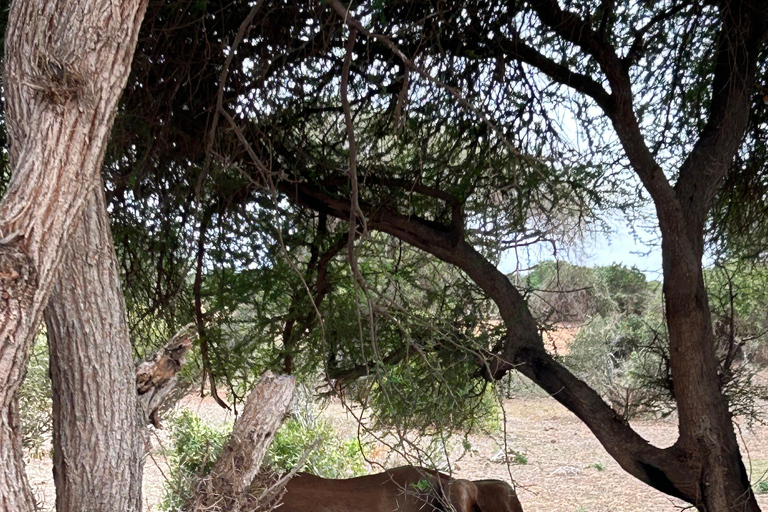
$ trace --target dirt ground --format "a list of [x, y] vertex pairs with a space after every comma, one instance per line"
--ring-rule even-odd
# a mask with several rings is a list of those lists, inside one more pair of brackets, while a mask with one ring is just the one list
[[[633, 512], [638, 511], [671, 512], [683, 509], [687, 505], [654, 490], [629, 476], [608, 455], [591, 433], [578, 419], [551, 398], [519, 398], [505, 401], [508, 448], [524, 455], [527, 460], [524, 464], [514, 464], [508, 467], [504, 462], [495, 462], [501, 454], [502, 436], [470, 436], [472, 450], [454, 464], [454, 474], [459, 477], [473, 479], [495, 478], [514, 481], [525, 512]], [[768, 427], [760, 426], [750, 429], [740, 424], [745, 457], [748, 449], [749, 459], [744, 461], [753, 473], [753, 482], [768, 478]], [[145, 512], [155, 512], [161, 496], [167, 466], [157, 446], [165, 437], [160, 433], [154, 440], [155, 448], [145, 467], [144, 492]], [[50, 459], [30, 459], [28, 467], [31, 483], [42, 505], [42, 510], [53, 510], [54, 500]], [[663, 421], [637, 421], [632, 424], [640, 434], [657, 446], [670, 446], [678, 436], [676, 422], [674, 418]], [[353, 436], [357, 433], [354, 418], [337, 402], [333, 402], [321, 413], [333, 422], [342, 435]], [[229, 419], [210, 400], [188, 397], [183, 404], [212, 423]], [[768, 511], [768, 494], [758, 495], [760, 506]], [[384, 458], [379, 447], [373, 458]]]

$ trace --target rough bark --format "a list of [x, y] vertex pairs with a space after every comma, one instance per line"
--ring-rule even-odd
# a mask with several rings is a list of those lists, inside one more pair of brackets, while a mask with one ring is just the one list
[[160, 419], [160, 412], [173, 406], [176, 397], [180, 398], [184, 391], [177, 388], [177, 375], [185, 363], [185, 357], [190, 349], [197, 334], [193, 324], [189, 324], [176, 333], [152, 358], [139, 364], [136, 369], [136, 388], [144, 424], [152, 423], [156, 428], [161, 428]]
[[103, 190], [99, 187], [93, 190], [82, 221], [70, 242], [61, 270], [61, 277], [54, 289], [44, 314], [48, 335], [53, 401], [53, 458], [57, 511], [140, 511], [142, 470], [144, 446], [138, 414], [133, 361], [125, 309]]
[[29, 349], [56, 279], [68, 242], [80, 220], [91, 190], [97, 185], [100, 166], [118, 100], [127, 79], [140, 23], [144, 13], [146, 0], [85, 0], [78, 2], [59, 0], [14, 1], [10, 9], [6, 35], [4, 88], [6, 121], [13, 174], [7, 192], [0, 205], [0, 326], [0, 509], [24, 512], [35, 508], [24, 472], [14, 397], [23, 375]]
[[262, 460], [286, 414], [294, 393], [295, 379], [291, 376], [276, 376], [267, 371], [261, 378], [249, 395], [245, 407], [235, 423], [231, 436], [210, 474], [199, 482], [193, 490], [194, 498], [188, 506], [189, 510], [209, 510], [215, 505], [219, 510], [238, 511], [250, 511], [257, 510], [259, 505], [258, 496], [251, 493], [251, 487], [258, 473]]

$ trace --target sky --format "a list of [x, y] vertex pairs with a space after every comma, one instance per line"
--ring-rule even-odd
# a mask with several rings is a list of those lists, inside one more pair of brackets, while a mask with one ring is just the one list
[[[661, 280], [661, 254], [658, 231], [655, 226], [635, 224], [633, 229], [626, 219], [613, 218], [608, 220], [610, 232], [606, 234], [601, 233], [589, 236], [579, 246], [559, 249], [557, 259], [574, 264], [586, 266], [606, 266], [615, 263], [620, 263], [628, 267], [634, 266], [645, 273], [649, 280]], [[508, 252], [503, 255], [498, 267], [503, 273], [510, 273], [518, 269], [526, 269], [542, 261], [555, 259], [551, 245], [540, 244], [524, 251]]]

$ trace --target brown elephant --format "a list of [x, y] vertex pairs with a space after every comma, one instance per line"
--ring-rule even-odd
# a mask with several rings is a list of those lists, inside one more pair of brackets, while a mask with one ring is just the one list
[[348, 479], [333, 480], [302, 473], [293, 478], [286, 486], [286, 491], [276, 512], [522, 512], [522, 508], [512, 488], [508, 483], [498, 480], [486, 480], [472, 481], [452, 478], [439, 472], [412, 466], [403, 466], [377, 474]]

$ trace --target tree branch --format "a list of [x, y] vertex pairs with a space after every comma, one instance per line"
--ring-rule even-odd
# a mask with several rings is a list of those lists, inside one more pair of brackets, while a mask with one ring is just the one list
[[179, 331], [150, 359], [138, 365], [136, 369], [136, 387], [139, 403], [144, 414], [144, 424], [151, 422], [156, 428], [161, 428], [159, 413], [170, 406], [168, 398], [176, 388], [177, 382], [177, 376], [185, 364], [185, 357], [190, 349], [197, 334], [194, 324], [188, 324]]
[[534, 67], [545, 74], [558, 83], [565, 85], [592, 98], [606, 112], [613, 110], [614, 104], [612, 97], [601, 84], [591, 77], [574, 71], [567, 66], [558, 63], [527, 44], [517, 37], [513, 39], [504, 39], [499, 41], [499, 47], [506, 54]]
[[242, 413], [236, 421], [229, 440], [208, 476], [200, 480], [195, 487], [192, 501], [184, 509], [193, 511], [208, 510], [258, 510], [258, 497], [248, 492], [259, 471], [262, 460], [285, 416], [295, 390], [295, 379], [290, 376], [276, 376], [267, 371], [261, 378], [249, 395]]
[[304, 294], [297, 291], [292, 297], [289, 312], [289, 317], [285, 324], [282, 337], [283, 343], [283, 349], [281, 354], [283, 358], [284, 370], [287, 375], [292, 373], [292, 356], [294, 348], [301, 335], [311, 329], [318, 317], [317, 312], [320, 305], [331, 289], [331, 284], [328, 279], [328, 265], [332, 259], [342, 251], [348, 245], [348, 237], [339, 237], [334, 244], [320, 255], [318, 251], [322, 236], [326, 234], [326, 214], [322, 211], [318, 223], [318, 239], [312, 246], [310, 250], [312, 255], [307, 266], [305, 281], [310, 282], [312, 272], [316, 271], [315, 284], [315, 295], [312, 299], [315, 307], [301, 317], [297, 319], [300, 299]]
[[330, 368], [327, 375], [332, 379], [344, 382], [352, 381], [359, 378], [370, 375], [371, 371], [375, 370], [376, 368], [390, 366], [398, 363], [416, 351], [410, 342], [405, 345], [394, 350], [380, 360], [371, 360], [365, 363], [359, 364], [346, 368]]
[[611, 121], [632, 167], [653, 199], [659, 215], [662, 232], [682, 232], [685, 226], [674, 191], [645, 141], [634, 111], [632, 89], [628, 69], [620, 59], [611, 45], [597, 36], [588, 23], [575, 14], [561, 9], [557, 0], [534, 0], [530, 3], [543, 23], [564, 39], [580, 46], [598, 62], [611, 87], [611, 108], [602, 108]]
[[660, 12], [651, 18], [648, 22], [635, 32], [635, 37], [626, 55], [621, 59], [623, 68], [627, 71], [642, 56], [644, 43], [644, 38], [651, 29], [656, 25], [671, 18], [693, 4], [690, 0], [687, 0], [672, 6], [670, 9]]
[[212, 370], [210, 360], [208, 338], [206, 330], [207, 319], [203, 310], [202, 297], [202, 286], [204, 259], [206, 251], [206, 232], [214, 210], [210, 205], [204, 212], [201, 219], [199, 231], [196, 258], [196, 267], [195, 276], [193, 284], [193, 291], [195, 311], [195, 321], [200, 339], [201, 357], [203, 364], [203, 378], [201, 384], [201, 394], [203, 394], [205, 382], [205, 378], [208, 377], [211, 396], [223, 408], [230, 410], [230, 406], [224, 402], [218, 394], [215, 380], [215, 376]]
[[[507, 330], [504, 345], [500, 353], [486, 353], [487, 358], [484, 370], [487, 376], [498, 379], [511, 369], [517, 369], [530, 378], [583, 421], [606, 449], [626, 470], [639, 479], [670, 494], [693, 501], [698, 490], [695, 486], [696, 479], [681, 467], [674, 448], [663, 450], [653, 447], [640, 436], [594, 391], [546, 353], [537, 326], [522, 296], [506, 276], [465, 241], [456, 239], [451, 230], [415, 217], [402, 215], [383, 207], [375, 208], [361, 202], [361, 207], [368, 217], [368, 228], [390, 234], [461, 269], [496, 303]], [[308, 184], [283, 182], [277, 186], [293, 202], [344, 219], [349, 216], [349, 201]]]
[[[730, 165], [743, 139], [747, 124], [757, 65], [757, 57], [768, 28], [768, 6], [759, 0], [749, 1], [726, 1], [721, 3], [720, 14], [722, 26], [719, 34], [710, 112], [707, 122], [698, 140], [682, 165], [675, 190], [683, 208], [695, 225], [696, 234], [702, 232], [719, 183]], [[697, 244], [699, 253], [704, 249]]]

